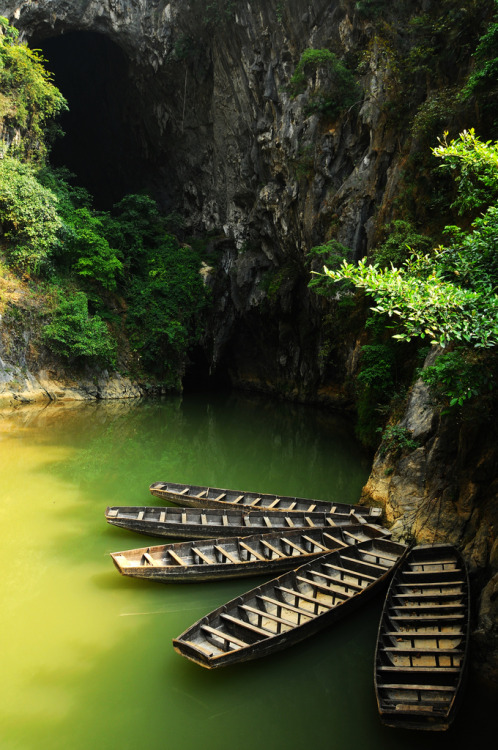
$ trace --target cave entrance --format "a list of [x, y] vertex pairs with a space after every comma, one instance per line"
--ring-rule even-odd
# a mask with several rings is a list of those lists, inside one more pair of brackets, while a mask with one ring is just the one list
[[135, 79], [129, 59], [119, 46], [103, 34], [91, 32], [71, 32], [55, 37], [30, 40], [30, 46], [40, 49], [47, 62], [47, 68], [53, 73], [55, 85], [59, 88], [68, 101], [69, 111], [61, 116], [60, 123], [65, 135], [56, 139], [49, 158], [53, 166], [66, 166], [77, 175], [77, 182], [89, 190], [95, 198], [95, 208], [109, 209], [127, 193], [145, 191], [154, 193], [154, 182], [158, 176], [158, 160], [153, 141], [147, 133], [146, 118], [147, 102]]

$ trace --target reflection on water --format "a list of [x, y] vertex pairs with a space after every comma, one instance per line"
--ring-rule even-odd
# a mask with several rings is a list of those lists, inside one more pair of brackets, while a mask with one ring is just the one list
[[[103, 515], [106, 505], [155, 503], [147, 488], [152, 481], [168, 480], [352, 502], [357, 500], [369, 468], [345, 421], [319, 410], [239, 396], [208, 398], [198, 395], [155, 402], [125, 402], [25, 407], [0, 413], [0, 515], [3, 557], [1, 625], [3, 654], [0, 681], [0, 749], [5, 750], [122, 750], [147, 744], [184, 750], [268, 747], [283, 748], [394, 749], [419, 747], [420, 736], [383, 729], [377, 719], [372, 683], [372, 658], [381, 601], [373, 602], [354, 616], [306, 642], [267, 659], [212, 673], [181, 658], [172, 650], [171, 639], [206, 612], [256, 584], [260, 579], [170, 586], [120, 577], [108, 556], [111, 551], [143, 545], [143, 537], [106, 525]], [[457, 748], [470, 741], [469, 719], [480, 707], [467, 704], [455, 729], [437, 741], [438, 748]], [[424, 744], [436, 748], [436, 739], [424, 736]]]

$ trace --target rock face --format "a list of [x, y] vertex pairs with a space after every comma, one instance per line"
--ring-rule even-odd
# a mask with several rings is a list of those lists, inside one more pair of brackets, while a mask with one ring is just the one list
[[473, 658], [482, 678], [498, 689], [498, 463], [496, 425], [482, 418], [462, 422], [455, 416], [441, 415], [432, 403], [427, 386], [420, 379], [414, 385], [400, 426], [406, 428], [420, 444], [415, 450], [402, 453], [395, 450], [383, 453], [382, 448], [376, 454], [369, 480], [363, 491], [363, 499], [383, 505], [394, 538], [404, 541], [429, 544], [445, 541], [461, 547], [469, 568], [475, 604], [474, 621]]
[[[324, 118], [310, 110], [310, 102], [323, 86], [323, 71], [317, 70], [302, 93], [292, 98], [287, 86], [303, 51], [308, 48], [333, 50], [340, 59], [361, 54], [373, 33], [368, 24], [355, 18], [354, 3], [343, 0], [286, 0], [262, 0], [209, 3], [198, 0], [40, 0], [2, 1], [0, 12], [14, 21], [26, 39], [49, 50], [67, 40], [65, 67], [72, 64], [75, 35], [96, 34], [118, 49], [120, 57], [109, 52], [111, 64], [102, 66], [102, 78], [120, 66], [120, 77], [109, 81], [101, 106], [111, 98], [117, 119], [127, 133], [116, 148], [106, 141], [102, 156], [114, 154], [106, 170], [121, 187], [131, 188], [133, 178], [151, 187], [165, 208], [181, 213], [191, 229], [211, 233], [216, 254], [222, 257], [214, 284], [216, 308], [204, 343], [211, 370], [229, 370], [233, 382], [305, 400], [345, 402], [344, 376], [355, 345], [355, 335], [324, 363], [325, 345], [321, 331], [324, 308], [308, 290], [309, 268], [305, 252], [331, 236], [350, 249], [353, 258], [365, 255], [375, 231], [374, 214], [388, 219], [390, 202], [398, 180], [399, 151], [379, 102], [389, 74], [381, 65], [381, 54], [371, 54], [362, 76], [358, 97], [340, 119]], [[78, 143], [83, 143], [88, 123], [83, 124]]]

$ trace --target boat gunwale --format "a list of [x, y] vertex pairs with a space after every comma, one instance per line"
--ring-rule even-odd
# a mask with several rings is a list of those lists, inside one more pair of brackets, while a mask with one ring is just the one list
[[[351, 527], [365, 533], [370, 528], [374, 535], [369, 539], [353, 541], [349, 538], [347, 527], [283, 530], [270, 533], [260, 533], [235, 537], [220, 537], [215, 539], [183, 541], [177, 543], [142, 547], [109, 553], [116, 567], [122, 575], [161, 582], [197, 582], [201, 580], [213, 580], [277, 572], [281, 572], [319, 557], [339, 548], [352, 548], [359, 544], [385, 538], [376, 528], [363, 524]], [[303, 547], [311, 540], [315, 547], [326, 544], [326, 536], [335, 541], [334, 546], [328, 546], [324, 549], [295, 554], [282, 554], [282, 549], [275, 547], [278, 556], [257, 560], [259, 542], [265, 546], [269, 544], [292, 547], [293, 540], [303, 540]], [[215, 557], [213, 562], [186, 563], [182, 565], [163, 561], [166, 556], [184, 555], [199, 556], [199, 552]], [[234, 562], [226, 558], [222, 561], [216, 559], [216, 548], [226, 547], [234, 556], [241, 554], [240, 547], [244, 545], [257, 547], [251, 552], [244, 546], [244, 554], [248, 557]], [[130, 564], [145, 555], [150, 557], [149, 564]], [[129, 564], [123, 564], [118, 558], [127, 559]]]

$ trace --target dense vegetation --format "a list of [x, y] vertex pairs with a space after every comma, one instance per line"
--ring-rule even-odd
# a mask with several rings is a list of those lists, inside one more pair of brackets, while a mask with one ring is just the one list
[[208, 300], [199, 270], [201, 261], [198, 253], [190, 245], [182, 244], [170, 233], [168, 218], [162, 215], [153, 199], [145, 195], [127, 195], [109, 212], [94, 210], [90, 193], [74, 184], [72, 175], [66, 171], [52, 169], [47, 160], [51, 140], [58, 132], [53, 118], [66, 107], [65, 100], [53, 84], [40, 55], [19, 42], [16, 31], [3, 18], [0, 22], [0, 112], [1, 132], [0, 193], [1, 252], [10, 269], [31, 283], [33, 294], [39, 296], [39, 340], [67, 363], [76, 367], [86, 363], [131, 370], [135, 376], [153, 378], [166, 385], [178, 387], [188, 353], [201, 331], [201, 314]]

